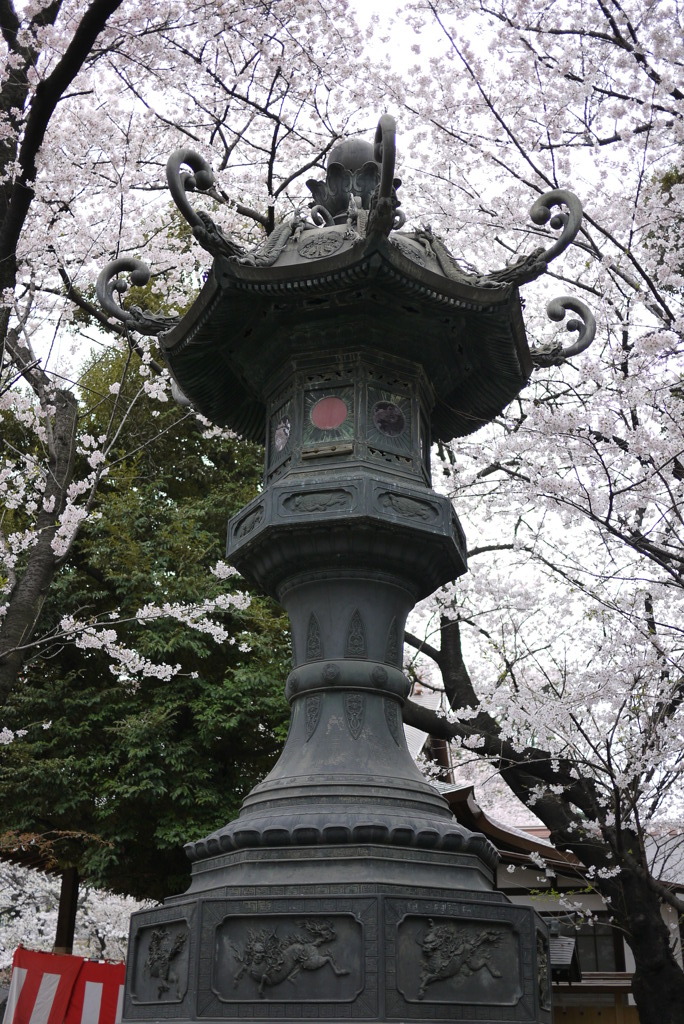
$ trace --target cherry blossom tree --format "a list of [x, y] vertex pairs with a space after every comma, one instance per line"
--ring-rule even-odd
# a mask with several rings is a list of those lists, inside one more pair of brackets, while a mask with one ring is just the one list
[[432, 2], [407, 4], [403, 14], [415, 30], [415, 66], [407, 78], [385, 67], [382, 81], [415, 132], [409, 162], [431, 153], [429, 165], [414, 168], [427, 215], [465, 262], [490, 268], [531, 249], [547, 229], [526, 224], [526, 210], [537, 193], [570, 187], [586, 207], [584, 227], [560, 268], [554, 264], [541, 291], [527, 291], [527, 334], [538, 343], [548, 331], [541, 315], [552, 284], [589, 302], [599, 322], [596, 342], [582, 357], [536, 370], [529, 387], [493, 426], [453, 445], [438, 469], [471, 538], [471, 570], [467, 578], [442, 593], [436, 613], [441, 640], [414, 640], [438, 664], [455, 721], [441, 720], [410, 707], [406, 718], [440, 736], [458, 738], [465, 754], [485, 756], [550, 829], [553, 842], [580, 856], [635, 954], [634, 992], [642, 1022], [676, 1021], [684, 996], [684, 980], [659, 913], [662, 901], [683, 912], [681, 901], [660, 879], [653, 851], [682, 836], [682, 643], [684, 411], [682, 384], [684, 333], [683, 40], [681, 11], [674, 5], [570, 0], [557, 3]]
[[[289, 666], [289, 636], [284, 614], [264, 596], [248, 597], [221, 561], [226, 516], [234, 514], [254, 495], [261, 477], [260, 452], [256, 445], [212, 435], [192, 416], [179, 423], [173, 405], [147, 402], [132, 407], [119, 451], [110, 452], [110, 471], [100, 485], [87, 524], [72, 543], [68, 558], [57, 570], [41, 613], [41, 643], [25, 658], [20, 681], [3, 705], [3, 721], [16, 740], [0, 744], [0, 850], [40, 852], [41, 862], [56, 870], [73, 868], [88, 883], [141, 898], [161, 899], [188, 887], [189, 865], [182, 843], [237, 815], [243, 797], [271, 767], [286, 735], [288, 708], [281, 683]], [[128, 355], [113, 350], [105, 360], [98, 352], [81, 371], [80, 392], [107, 395], [109, 382], [122, 380], [120, 365]], [[80, 403], [83, 431], [99, 437], [109, 420], [109, 407], [101, 402], [87, 409]], [[71, 643], [64, 643], [64, 620], [87, 622]], [[120, 396], [129, 406], [138, 384], [132, 374], [122, 384]], [[87, 451], [77, 457], [76, 472], [87, 472]]]
[[[197, 290], [202, 271], [162, 191], [164, 158], [180, 145], [200, 150], [214, 166], [224, 231], [259, 237], [302, 200], [301, 175], [321, 162], [341, 133], [373, 126], [363, 113], [376, 96], [401, 119], [405, 210], [430, 222], [466, 266], [492, 269], [539, 244], [547, 228], [526, 224], [526, 211], [538, 193], [569, 186], [585, 203], [585, 227], [550, 279], [591, 302], [599, 320], [598, 340], [583, 358], [565, 363], [552, 352], [525, 392], [497, 423], [444, 452], [440, 472], [472, 539], [472, 570], [467, 580], [442, 595], [440, 611], [448, 617], [441, 649], [430, 642], [458, 719], [430, 723], [492, 761], [549, 825], [555, 843], [574, 849], [591, 869], [635, 952], [635, 992], [643, 1021], [669, 1022], [682, 1002], [683, 980], [659, 923], [659, 900], [675, 898], [659, 886], [646, 852], [646, 835], [682, 823], [673, 788], [680, 771], [683, 423], [682, 354], [683, 224], [682, 24], [676, 4], [601, 1], [419, 0], [398, 13], [396, 39], [409, 28], [415, 66], [397, 71], [379, 52], [384, 24], [376, 27], [372, 62], [361, 64], [361, 40], [346, 6], [309, 0], [146, 2], [142, 0], [37, 0], [19, 5], [0, 0], [0, 22], [6, 57], [0, 95], [3, 129], [0, 147], [0, 279], [2, 290], [0, 405], [4, 431], [0, 536], [0, 700], [24, 684], [24, 665], [59, 641], [108, 655], [122, 678], [173, 675], [175, 663], [141, 653], [117, 606], [90, 622], [75, 610], [57, 622], [39, 614], [61, 567], [69, 565], [77, 538], [93, 526], [98, 494], [123, 446], [139, 444], [129, 429], [140, 402], [164, 403], [169, 383], [152, 344], [109, 322], [93, 303], [92, 282], [108, 259], [145, 253], [155, 275], [144, 297], [169, 317]], [[133, 616], [136, 629], [163, 616], [221, 639], [221, 615], [241, 599], [230, 589], [191, 609], [179, 603], [149, 601]], [[102, 345], [123, 349], [122, 378], [88, 399], [78, 388], [78, 347]], [[536, 343], [549, 335], [543, 311], [549, 286], [541, 283], [527, 295], [527, 332]], [[88, 428], [87, 402], [104, 404], [110, 414], [97, 434]]]
[[[50, 952], [52, 948], [58, 915], [60, 887], [59, 877], [10, 864], [1, 864], [0, 869], [0, 977], [8, 981], [14, 951], [21, 944], [35, 950]], [[74, 949], [75, 955], [118, 961], [124, 960], [126, 955], [130, 915], [144, 906], [129, 897], [121, 897], [85, 886], [81, 890], [76, 917], [77, 925]]]
[[[60, 566], [68, 560], [76, 537], [88, 524], [101, 483], [120, 454], [136, 402], [167, 402], [170, 382], [149, 344], [117, 326], [93, 303], [92, 283], [107, 260], [144, 250], [155, 271], [154, 298], [166, 308], [197, 290], [201, 271], [163, 189], [165, 157], [184, 142], [203, 150], [220, 172], [226, 229], [246, 214], [256, 234], [273, 228], [275, 202], [296, 203], [300, 177], [331, 148], [353, 111], [330, 68], [347, 81], [357, 45], [352, 23], [339, 5], [333, 18], [317, 0], [243, 3], [214, 0], [152, 4], [138, 0], [94, 0], [85, 8], [75, 0], [18, 4], [2, 0], [0, 17], [5, 59], [0, 101], [3, 130], [0, 152], [0, 287], [2, 291], [0, 405], [6, 431], [1, 463], [0, 578], [0, 699], [6, 699], [18, 682], [27, 656], [40, 656], [41, 646], [58, 638], [85, 647], [102, 646], [124, 673], [170, 675], [174, 665], [152, 663], [118, 640], [115, 608], [106, 624], [67, 617], [46, 637], [40, 624], [42, 604]], [[103, 336], [132, 353], [121, 373], [137, 376], [139, 386], [124, 403], [122, 381], [110, 383], [107, 395], [90, 395], [91, 402], [106, 402], [110, 414], [100, 434], [89, 433], [79, 397], [78, 365], [92, 345], [103, 345]], [[236, 600], [229, 593], [193, 609], [152, 604], [139, 612], [141, 621], [168, 614], [221, 639], [221, 629], [210, 619]], [[179, 409], [177, 421], [193, 414]]]

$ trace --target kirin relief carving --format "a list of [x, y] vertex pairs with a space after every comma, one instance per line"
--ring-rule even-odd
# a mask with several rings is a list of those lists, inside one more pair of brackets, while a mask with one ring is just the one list
[[500, 930], [486, 928], [479, 931], [468, 929], [451, 924], [436, 924], [429, 918], [429, 929], [420, 936], [418, 940], [422, 950], [422, 956], [419, 999], [424, 997], [427, 986], [437, 981], [453, 978], [464, 978], [483, 970], [487, 970], [493, 978], [499, 978], [503, 976], [492, 960], [493, 953], [503, 937]]
[[278, 985], [285, 981], [294, 982], [301, 970], [310, 971], [317, 970], [329, 964], [337, 977], [350, 974], [348, 970], [338, 967], [331, 952], [320, 948], [336, 940], [335, 929], [329, 920], [308, 919], [295, 922], [300, 931], [282, 937], [278, 936], [276, 929], [249, 930], [247, 940], [242, 949], [233, 946], [235, 958], [241, 965], [234, 978], [235, 989], [246, 974], [258, 982], [258, 996], [265, 999], [264, 988]]

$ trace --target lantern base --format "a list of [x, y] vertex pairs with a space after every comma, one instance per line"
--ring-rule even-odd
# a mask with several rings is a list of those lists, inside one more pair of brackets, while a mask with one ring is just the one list
[[165, 906], [133, 915], [123, 1024], [212, 1021], [293, 1022], [354, 1020], [363, 1024], [412, 1021], [547, 1024], [550, 1014], [545, 935], [533, 908], [512, 905], [504, 895], [493, 890], [492, 870], [474, 855], [411, 849], [401, 850], [371, 844], [239, 851], [195, 863], [189, 893], [167, 900]]

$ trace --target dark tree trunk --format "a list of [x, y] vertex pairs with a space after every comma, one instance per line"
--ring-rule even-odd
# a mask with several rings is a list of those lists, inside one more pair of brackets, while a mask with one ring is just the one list
[[[39, 52], [22, 41], [21, 24], [12, 3], [0, 2], [0, 32], [14, 59], [13, 72], [0, 87], [0, 105], [14, 130], [0, 145], [0, 172], [16, 160], [18, 170], [0, 186], [0, 292], [15, 289], [17, 269], [16, 250], [32, 205], [37, 156], [45, 140], [54, 110], [92, 52], [93, 45], [122, 0], [92, 0], [84, 9], [63, 54], [29, 100], [28, 74], [39, 58]], [[53, 382], [39, 367], [19, 335], [9, 330], [9, 312], [6, 306], [0, 312], [0, 352], [8, 356], [33, 389], [41, 406], [55, 405], [52, 427], [50, 470], [44, 495], [50, 510], [42, 509], [37, 516], [37, 539], [14, 586], [0, 632], [0, 702], [7, 700], [24, 662], [26, 651], [59, 560], [52, 548], [57, 519], [64, 507], [73, 468], [78, 400], [68, 391], [54, 388]], [[53, 0], [40, 8], [27, 25], [31, 30], [54, 24], [63, 0]], [[26, 118], [23, 126], [16, 112], [27, 104]]]
[[641, 1024], [681, 1024], [684, 1020], [684, 973], [675, 959], [668, 930], [661, 914], [660, 900], [649, 884], [647, 879], [632, 871], [622, 871], [612, 904], [616, 924], [625, 929], [625, 937], [635, 959], [635, 971], [632, 988]]
[[79, 876], [76, 867], [71, 867], [63, 870], [61, 885], [57, 924], [53, 952], [63, 954], [71, 954], [73, 950], [79, 886]]
[[53, 437], [50, 469], [44, 497], [51, 511], [41, 510], [37, 516], [37, 541], [28, 554], [27, 562], [12, 591], [6, 615], [0, 624], [0, 701], [5, 701], [13, 688], [26, 656], [25, 646], [30, 640], [59, 561], [51, 545], [57, 529], [57, 520], [65, 506], [68, 486], [71, 482], [73, 470], [78, 406], [76, 397], [67, 391], [58, 391], [54, 397]]

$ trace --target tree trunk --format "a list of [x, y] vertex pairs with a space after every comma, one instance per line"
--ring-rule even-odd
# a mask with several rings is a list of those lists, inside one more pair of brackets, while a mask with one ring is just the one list
[[632, 990], [639, 1014], [640, 1024], [681, 1024], [684, 1019], [684, 973], [675, 958], [668, 929], [661, 915], [660, 901], [649, 885], [648, 880], [631, 871], [623, 871], [619, 878], [619, 891], [614, 901], [623, 905], [613, 907], [616, 923], [625, 928], [625, 938], [634, 955], [635, 967]]
[[74, 866], [64, 870], [62, 874], [58, 915], [54, 946], [52, 952], [60, 954], [71, 954], [73, 950], [79, 886], [79, 878], [78, 871]]
[[27, 654], [22, 647], [29, 642], [39, 616], [44, 600], [54, 576], [59, 559], [52, 547], [59, 517], [65, 506], [67, 491], [73, 472], [78, 405], [75, 396], [68, 392], [59, 390], [54, 396], [53, 449], [44, 497], [52, 511], [41, 510], [37, 516], [37, 541], [28, 554], [27, 563], [11, 594], [7, 611], [0, 627], [0, 702], [4, 702], [12, 690]]

